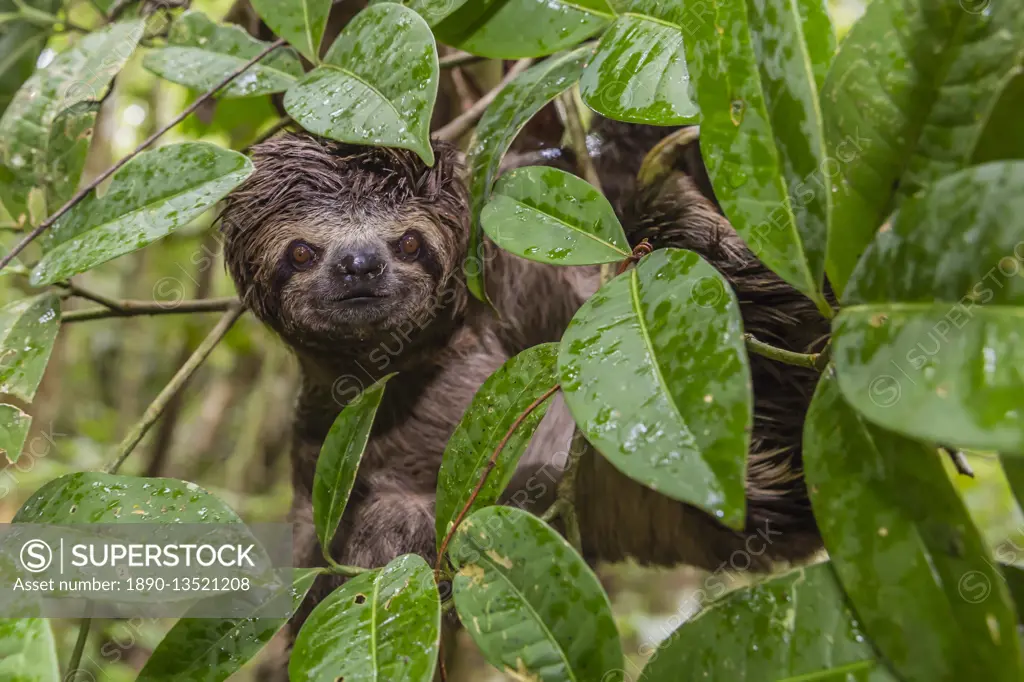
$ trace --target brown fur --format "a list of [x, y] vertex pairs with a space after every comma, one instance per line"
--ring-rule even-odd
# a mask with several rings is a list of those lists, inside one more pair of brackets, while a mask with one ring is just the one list
[[[442, 452], [461, 415], [481, 383], [511, 355], [537, 343], [558, 340], [575, 310], [596, 287], [596, 269], [540, 266], [487, 246], [488, 289], [498, 314], [470, 297], [460, 275], [468, 237], [468, 204], [455, 149], [436, 142], [437, 165], [429, 170], [410, 152], [352, 146], [304, 135], [285, 135], [254, 148], [255, 173], [230, 198], [222, 219], [229, 268], [244, 302], [294, 349], [302, 368], [303, 382], [296, 412], [292, 453], [297, 566], [323, 565], [310, 518], [312, 480], [319, 449], [335, 416], [360, 390], [387, 373], [401, 372], [387, 387], [349, 506], [331, 551], [337, 562], [376, 567], [403, 553], [414, 552], [434, 561], [433, 499]], [[578, 498], [585, 553], [592, 559], [618, 560], [630, 555], [647, 564], [691, 563], [712, 568], [769, 523], [773, 545], [755, 567], [766, 568], [769, 558], [804, 556], [818, 545], [800, 475], [799, 431], [814, 382], [814, 373], [752, 359], [758, 411], [747, 483], [751, 499], [748, 533], [731, 532], [694, 508], [668, 499], [622, 476], [600, 456], [588, 455], [580, 472]], [[640, 195], [618, 181], [634, 176], [642, 154], [625, 128], [610, 128], [606, 145], [623, 150], [598, 161], [634, 243], [647, 236], [657, 244], [695, 249], [720, 268], [738, 290], [747, 327], [765, 340], [798, 350], [814, 349], [825, 326], [811, 304], [760, 265], [686, 173]], [[390, 244], [408, 229], [418, 229], [427, 245], [424, 259], [411, 263], [390, 260], [378, 285], [388, 298], [368, 309], [337, 308], [329, 302], [341, 286], [324, 266], [294, 273], [283, 268], [288, 245], [301, 238], [323, 249], [324, 264], [355, 244]], [[549, 499], [557, 478], [553, 459], [563, 458], [573, 426], [563, 406], [556, 405], [542, 422], [514, 483], [532, 500]], [[298, 621], [341, 580], [322, 579], [300, 613]]]

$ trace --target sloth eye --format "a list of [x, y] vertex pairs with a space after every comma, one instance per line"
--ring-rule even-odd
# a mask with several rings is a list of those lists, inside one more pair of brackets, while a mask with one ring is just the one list
[[398, 249], [402, 255], [409, 258], [413, 258], [418, 255], [421, 247], [421, 241], [419, 235], [411, 231], [403, 235], [398, 242]]
[[304, 269], [310, 267], [313, 263], [315, 259], [315, 254], [312, 248], [307, 244], [301, 242], [297, 242], [290, 247], [289, 251], [289, 255], [292, 265], [299, 269]]

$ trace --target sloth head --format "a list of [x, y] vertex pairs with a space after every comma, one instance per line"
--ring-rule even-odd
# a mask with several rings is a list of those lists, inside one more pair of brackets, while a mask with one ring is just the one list
[[304, 134], [286, 134], [257, 145], [253, 151], [254, 173], [230, 195], [221, 218], [227, 264], [243, 302], [293, 345], [332, 349], [337, 342], [370, 340], [392, 330], [408, 328], [411, 322], [424, 329], [436, 316], [449, 319], [465, 295], [458, 277], [469, 237], [468, 204], [454, 146], [435, 143], [436, 165], [428, 169], [413, 152], [344, 144]]

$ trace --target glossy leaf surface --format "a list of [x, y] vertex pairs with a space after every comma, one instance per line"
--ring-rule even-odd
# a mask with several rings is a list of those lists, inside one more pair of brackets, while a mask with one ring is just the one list
[[967, 11], [962, 4], [928, 0], [872, 3], [844, 40], [821, 96], [829, 155], [836, 162], [834, 206], [828, 249], [828, 275], [837, 293], [842, 293], [855, 265], [886, 217], [907, 198], [941, 177], [965, 167], [971, 159], [985, 122], [985, 114], [1000, 94], [1000, 84], [1018, 64], [1024, 41], [1024, 12], [1019, 2], [993, 3], [982, 11]]
[[47, 365], [59, 328], [59, 298], [51, 292], [31, 298], [16, 300], [0, 310], [0, 393], [13, 395], [27, 402], [33, 399]]
[[13, 522], [26, 522], [64, 524], [89, 523], [242, 523], [237, 515], [222, 501], [194, 483], [168, 478], [145, 478], [93, 472], [80, 472], [62, 476], [47, 483], [29, 497], [14, 517]]
[[293, 47], [314, 64], [318, 62], [320, 46], [332, 5], [332, 0], [255, 0], [251, 3], [253, 8], [272, 30], [275, 34], [283, 38]]
[[[188, 11], [171, 25], [167, 46], [147, 52], [143, 63], [145, 68], [167, 80], [201, 91], [209, 90], [264, 50], [268, 44], [252, 37], [239, 26], [217, 24], [200, 12]], [[218, 93], [220, 97], [246, 97], [285, 91], [303, 75], [301, 63], [293, 50], [278, 48], [249, 68]]]
[[31, 423], [32, 417], [14, 405], [0, 404], [0, 455], [4, 456], [7, 462], [16, 463], [26, 440]]
[[690, 90], [690, 82], [683, 43], [685, 30], [694, 20], [693, 11], [685, 9], [683, 0], [616, 0], [615, 5], [620, 14], [613, 25], [603, 34], [596, 55], [581, 77], [580, 92], [585, 102], [596, 111], [615, 120], [667, 126], [698, 123], [700, 112]]
[[688, 60], [703, 117], [700, 146], [715, 193], [728, 219], [753, 252], [778, 275], [824, 307], [822, 290], [830, 200], [829, 177], [821, 172], [826, 155], [813, 69], [802, 34], [802, 19], [793, 0], [767, 0], [747, 3], [736, 0], [713, 0], [707, 11], [690, 20], [694, 37], [686, 42]]
[[[46, 27], [24, 19], [13, 19], [0, 24], [0, 55], [5, 55], [0, 61], [0, 114], [2, 114], [24, 82], [31, 76], [39, 56], [45, 45], [49, 36]], [[60, 4], [57, 0], [34, 0], [24, 4], [51, 14], [57, 10]], [[19, 13], [19, 9], [14, 0], [0, 0], [0, 15]]]
[[[397, 3], [416, 11], [432, 27], [443, 19], [456, 11], [469, 0], [402, 0]], [[380, 2], [387, 2], [392, 0], [371, 0], [370, 4], [376, 4]]]
[[587, 60], [592, 55], [593, 49], [584, 47], [562, 56], [549, 59], [528, 69], [505, 87], [487, 109], [478, 124], [468, 152], [468, 164], [470, 171], [470, 190], [473, 221], [465, 270], [467, 286], [477, 299], [487, 300], [484, 284], [484, 266], [486, 259], [479, 216], [490, 196], [500, 170], [502, 159], [516, 137], [529, 120], [555, 97], [575, 84]]
[[404, 555], [390, 562], [386, 567], [352, 578], [317, 605], [303, 626], [294, 644], [289, 667], [289, 679], [293, 682], [335, 682], [340, 679], [350, 682], [431, 682], [435, 673], [440, 632], [440, 602], [432, 571], [423, 559], [415, 555]]
[[864, 636], [829, 563], [798, 569], [751, 587], [739, 588], [676, 630], [659, 648], [643, 672], [640, 682], [675, 682], [682, 679], [701, 679], [717, 682], [736, 680], [759, 682], [830, 680], [850, 682], [895, 682]]
[[495, 186], [493, 196], [480, 215], [485, 234], [501, 248], [534, 261], [563, 265], [580, 265], [621, 262], [630, 255], [631, 251], [625, 234], [609, 201], [596, 189], [584, 180], [562, 170], [546, 167], [525, 167], [506, 173]]
[[33, 188], [43, 189], [48, 175], [48, 146], [53, 122], [59, 113], [81, 102], [100, 100], [112, 79], [132, 54], [143, 32], [143, 21], [124, 21], [84, 36], [71, 47], [61, 53], [44, 69], [37, 70], [19, 90], [0, 119], [0, 199], [17, 223], [26, 224], [28, 220], [28, 196]]
[[830, 14], [827, 0], [796, 0], [798, 10], [802, 23], [802, 30], [812, 70], [817, 91], [821, 94], [826, 77], [834, 59], [837, 47], [837, 38]]
[[[271, 639], [286, 623], [288, 619], [262, 616], [258, 605], [254, 604], [252, 615], [247, 618], [193, 618], [186, 615], [177, 621], [160, 642], [137, 677], [135, 682], [176, 682], [180, 680], [195, 682], [222, 682], [240, 669], [243, 665], [256, 656]], [[319, 573], [320, 569], [296, 569], [290, 588], [296, 608], [303, 599]], [[224, 595], [237, 599], [237, 594]], [[273, 595], [268, 595], [267, 600], [273, 599]], [[246, 596], [257, 597], [256, 593]]]
[[313, 515], [318, 540], [326, 556], [348, 502], [376, 414], [384, 393], [385, 385], [391, 374], [364, 391], [344, 408], [334, 422], [324, 442], [317, 460], [313, 486]]
[[41, 239], [46, 253], [32, 271], [31, 282], [35, 287], [56, 282], [112, 259], [139, 249], [185, 225], [211, 207], [245, 179], [253, 170], [252, 163], [243, 155], [208, 143], [188, 142], [165, 146], [139, 154], [115, 174], [109, 188], [101, 198], [94, 191], [64, 215]]
[[284, 105], [288, 113], [308, 131], [348, 143], [401, 147], [415, 151], [427, 165], [433, 165], [434, 159], [429, 133], [430, 120], [438, 88], [439, 70], [437, 52], [431, 30], [420, 16], [410, 9], [389, 2], [367, 7], [349, 23], [327, 53], [322, 64], [286, 93]]
[[846, 399], [874, 423], [910, 436], [964, 448], [1024, 453], [1024, 413], [1020, 410], [1024, 388], [1024, 353], [1019, 340], [1024, 332], [1024, 249], [1019, 238], [1024, 230], [1024, 162], [1000, 162], [976, 167], [944, 178], [923, 194], [908, 201], [866, 252], [848, 285], [845, 308], [836, 320], [834, 350], [841, 388]]
[[561, 536], [534, 515], [512, 507], [491, 507], [479, 510], [461, 524], [455, 534], [450, 554], [458, 570], [453, 583], [456, 608], [464, 625], [490, 664], [516, 678], [552, 682], [621, 682], [623, 655], [607, 595], [586, 563]]
[[666, 495], [704, 509], [731, 527], [742, 527], [746, 518], [744, 482], [752, 411], [750, 373], [738, 303], [722, 276], [696, 253], [675, 249], [660, 249], [642, 259], [638, 266], [606, 284], [578, 310], [562, 339], [559, 360], [561, 384], [569, 410], [588, 440], [617, 468], [630, 477]]
[[61, 682], [62, 677], [56, 652], [54, 639], [48, 619], [38, 618], [2, 618], [0, 622], [0, 679], [11, 682]]
[[99, 102], [86, 101], [78, 103], [60, 112], [54, 120], [50, 132], [48, 144], [45, 181], [45, 197], [50, 211], [57, 210], [76, 193], [85, 164], [92, 137], [95, 120], [100, 108]]
[[[804, 466], [814, 513], [835, 570], [868, 636], [902, 679], [943, 680], [971, 679], [1016, 680], [1021, 676], [1020, 646], [1016, 635], [1016, 620], [1006, 587], [995, 569], [986, 546], [943, 467], [937, 450], [867, 423], [843, 398], [832, 373], [827, 373], [818, 387], [807, 416], [804, 440]], [[971, 575], [983, 577], [993, 589], [980, 600], [965, 588]]]
[[495, 59], [515, 59], [548, 55], [575, 46], [609, 24], [614, 15], [606, 0], [475, 0], [464, 4], [433, 27], [439, 41], [471, 53]]
[[973, 154], [971, 164], [979, 164], [1001, 160], [1017, 160], [1024, 159], [1024, 129], [1020, 124], [1020, 113], [1024, 108], [1024, 68], [1018, 67], [1005, 79], [1000, 88], [999, 96], [988, 113]]
[[[510, 359], [481, 386], [446, 446], [439, 474], [435, 506], [437, 543], [439, 548], [451, 525], [470, 497], [494, 451], [515, 421], [536, 400], [558, 383], [557, 362], [558, 344], [550, 343], [532, 347]], [[498, 457], [495, 466], [474, 502], [471, 511], [495, 503], [511, 479], [518, 462], [550, 404], [547, 400], [531, 412], [520, 424], [506, 443]]]

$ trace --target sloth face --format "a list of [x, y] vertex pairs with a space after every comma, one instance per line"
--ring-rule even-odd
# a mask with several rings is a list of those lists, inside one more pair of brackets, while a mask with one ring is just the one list
[[369, 340], [395, 330], [427, 329], [437, 317], [450, 319], [460, 283], [457, 278], [468, 239], [468, 207], [453, 148], [438, 144], [436, 166], [428, 170], [413, 153], [340, 144], [306, 135], [289, 135], [261, 144], [254, 149], [255, 173], [229, 197], [222, 219], [226, 258], [240, 295], [259, 317], [294, 345], [326, 350], [345, 342]]

